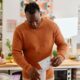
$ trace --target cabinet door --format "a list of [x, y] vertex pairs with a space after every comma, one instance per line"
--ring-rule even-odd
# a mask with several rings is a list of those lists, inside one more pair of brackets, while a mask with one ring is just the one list
[[61, 71], [56, 71], [54, 72], [55, 76], [55, 79], [53, 80], [67, 80], [67, 70], [59, 70]]

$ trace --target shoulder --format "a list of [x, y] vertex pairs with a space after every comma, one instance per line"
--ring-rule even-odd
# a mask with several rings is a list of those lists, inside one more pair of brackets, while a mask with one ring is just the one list
[[58, 26], [55, 22], [55, 21], [48, 18], [44, 18], [44, 22], [45, 22], [47, 26], [48, 24], [48, 27], [54, 31], [55, 31], [60, 28]]
[[15, 31], [22, 32], [26, 29], [28, 28], [28, 25], [25, 20], [24, 22], [17, 26], [16, 27]]
[[22, 23], [16, 26], [14, 33], [15, 34], [21, 34], [22, 31], [25, 25], [25, 22]]
[[18, 30], [25, 28], [23, 27], [26, 26], [25, 22], [24, 22], [20, 24], [15, 28]]

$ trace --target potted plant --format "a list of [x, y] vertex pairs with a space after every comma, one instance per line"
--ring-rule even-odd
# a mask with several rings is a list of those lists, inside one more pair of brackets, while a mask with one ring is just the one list
[[7, 39], [6, 44], [7, 47], [9, 51], [8, 56], [6, 58], [7, 60], [11, 60], [12, 58], [12, 46], [9, 39]]

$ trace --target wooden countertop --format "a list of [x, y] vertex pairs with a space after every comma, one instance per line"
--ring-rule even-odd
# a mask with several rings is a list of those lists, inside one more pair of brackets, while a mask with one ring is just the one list
[[74, 65], [78, 66], [79, 65], [80, 67], [80, 61], [77, 60], [65, 59], [61, 65], [62, 66], [76, 66]]
[[4, 64], [0, 64], [0, 67], [16, 67], [17, 65], [17, 67], [19, 66], [15, 63], [2, 63]]
[[11, 60], [3, 60], [1, 61], [0, 62], [0, 67], [14, 67], [18, 66], [14, 61], [14, 60], [9, 61]]
[[77, 60], [65, 59], [60, 66], [54, 68], [80, 68], [80, 61]]
[[[56, 68], [80, 68], [80, 61], [75, 60], [65, 59], [61, 65], [57, 67], [53, 67]], [[6, 63], [0, 64], [0, 68], [5, 67], [20, 67], [14, 62], [10, 62], [12, 63], [8, 62]]]

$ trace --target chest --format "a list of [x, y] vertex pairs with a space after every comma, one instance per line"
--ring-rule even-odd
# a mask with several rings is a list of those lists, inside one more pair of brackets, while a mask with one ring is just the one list
[[33, 30], [25, 31], [25, 34], [23, 34], [23, 39], [25, 48], [29, 49], [27, 48], [35, 49], [36, 48], [37, 49], [42, 48], [46, 48], [47, 46], [51, 46], [53, 42], [54, 38], [53, 40], [53, 32], [51, 30], [47, 29], [38, 29], [40, 30], [36, 29], [38, 30]]

